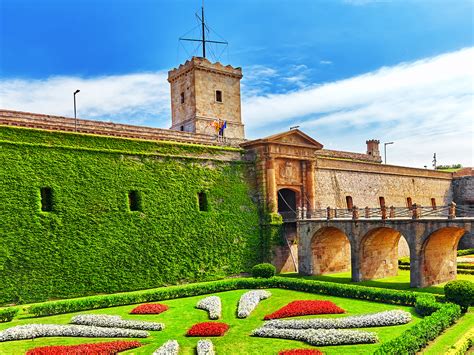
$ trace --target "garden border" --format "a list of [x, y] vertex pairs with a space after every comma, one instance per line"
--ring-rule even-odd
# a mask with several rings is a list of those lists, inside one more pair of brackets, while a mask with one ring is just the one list
[[93, 296], [76, 299], [46, 302], [25, 307], [24, 309], [27, 313], [37, 317], [95, 309], [126, 305], [201, 295], [240, 289], [276, 288], [371, 301], [415, 307], [417, 313], [424, 316], [423, 320], [404, 332], [399, 336], [381, 345], [375, 352], [376, 354], [397, 353], [414, 353], [426, 346], [428, 342], [436, 338], [442, 331], [450, 326], [461, 314], [460, 307], [454, 304], [437, 302], [433, 295], [404, 291], [381, 289], [363, 286], [342, 284], [320, 281], [300, 279], [290, 279], [279, 277], [274, 277], [267, 279], [242, 278], [159, 288], [150, 290], [107, 295]]

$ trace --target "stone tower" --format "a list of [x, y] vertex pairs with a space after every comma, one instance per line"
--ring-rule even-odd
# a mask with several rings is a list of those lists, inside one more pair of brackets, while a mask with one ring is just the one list
[[205, 58], [199, 57], [194, 57], [183, 65], [168, 72], [168, 80], [171, 86], [172, 130], [191, 132], [212, 135], [216, 134], [212, 122], [219, 118], [227, 122], [227, 127], [224, 132], [224, 137], [240, 139], [244, 139], [244, 126], [241, 119], [240, 81], [242, 77], [242, 69], [229, 66], [224, 66], [218, 62], [213, 64]]
[[381, 159], [379, 148], [380, 141], [375, 139], [371, 139], [366, 141], [367, 147], [367, 154], [377, 158]]

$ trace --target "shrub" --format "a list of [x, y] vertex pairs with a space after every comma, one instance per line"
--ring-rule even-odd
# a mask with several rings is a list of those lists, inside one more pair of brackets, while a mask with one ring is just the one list
[[101, 327], [118, 328], [134, 329], [143, 330], [150, 330], [159, 331], [164, 329], [164, 324], [160, 323], [144, 321], [125, 320], [118, 316], [102, 314], [81, 314], [74, 316], [71, 320], [72, 324], [84, 325]]
[[18, 308], [16, 308], [10, 307], [12, 308], [0, 309], [0, 323], [3, 322], [8, 322], [12, 320], [16, 315], [19, 311]]
[[179, 353], [179, 347], [180, 349], [179, 343], [175, 340], [169, 340], [166, 342], [156, 350], [154, 351], [152, 355], [178, 355]]
[[253, 266], [252, 271], [252, 276], [258, 278], [258, 277], [265, 278], [270, 278], [274, 276], [275, 276], [276, 271], [275, 267], [271, 264], [267, 263], [263, 263]]
[[137, 341], [114, 341], [112, 342], [95, 343], [65, 346], [48, 346], [35, 348], [25, 353], [28, 355], [68, 355], [72, 354], [79, 355], [93, 354], [108, 355], [112, 355], [122, 351], [140, 347], [142, 344]]
[[129, 313], [131, 314], [159, 314], [169, 309], [167, 305], [156, 303], [152, 304], [143, 304], [136, 307]]
[[446, 300], [458, 304], [461, 308], [462, 312], [466, 312], [469, 306], [474, 305], [474, 283], [470, 281], [466, 280], [455, 280], [447, 283], [444, 287]]
[[266, 320], [282, 318], [308, 315], [327, 314], [338, 314], [346, 312], [331, 301], [307, 300], [303, 301], [294, 301], [281, 308], [275, 312], [265, 316], [264, 319]]
[[445, 355], [462, 355], [466, 354], [467, 350], [474, 345], [474, 329], [467, 332], [447, 351]]
[[203, 339], [205, 340], [200, 340], [198, 341], [196, 349], [197, 355], [215, 355], [214, 347], [213, 342], [207, 339]]
[[426, 316], [431, 314], [436, 311], [440, 308], [440, 304], [436, 302], [435, 296], [431, 294], [422, 294], [417, 297], [415, 305], [415, 309], [417, 313], [423, 316]]
[[228, 324], [220, 322], [202, 322], [204, 323], [199, 323], [192, 326], [188, 331], [186, 335], [189, 336], [223, 336], [229, 328]]

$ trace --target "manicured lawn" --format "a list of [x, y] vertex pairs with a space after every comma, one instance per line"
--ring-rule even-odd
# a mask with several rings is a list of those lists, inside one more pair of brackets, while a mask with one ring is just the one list
[[442, 334], [423, 351], [423, 354], [431, 355], [444, 354], [454, 344], [468, 331], [474, 327], [474, 309], [472, 306], [469, 312], [459, 319], [453, 326], [449, 328]]
[[[381, 342], [385, 342], [399, 335], [405, 330], [411, 327], [421, 319], [415, 312], [413, 308], [372, 302], [278, 289], [269, 289], [272, 295], [269, 299], [262, 301], [253, 313], [246, 319], [237, 319], [236, 314], [238, 300], [245, 290], [240, 290], [218, 293], [222, 300], [223, 314], [221, 321], [230, 325], [230, 329], [224, 337], [212, 339], [215, 345], [217, 354], [275, 354], [280, 350], [296, 348], [312, 348], [311, 346], [299, 341], [249, 337], [251, 331], [262, 325], [264, 316], [295, 300], [330, 300], [348, 312], [343, 315], [326, 315], [317, 317], [329, 318], [368, 313], [379, 312], [384, 310], [403, 309], [412, 313], [413, 321], [406, 325], [365, 329], [377, 333]], [[196, 345], [199, 338], [188, 338], [183, 335], [195, 323], [208, 321], [207, 312], [195, 308], [196, 302], [206, 296], [187, 297], [159, 302], [169, 306], [170, 310], [158, 315], [131, 315], [127, 313], [137, 305], [133, 305], [38, 318], [27, 318], [23, 315], [11, 322], [0, 324], [0, 330], [16, 325], [32, 323], [49, 323], [64, 324], [68, 323], [72, 316], [81, 313], [110, 314], [119, 315], [127, 319], [155, 321], [165, 323], [165, 330], [158, 332], [152, 332], [149, 338], [137, 339], [145, 345], [140, 348], [131, 350], [124, 353], [145, 354], [150, 354], [168, 339], [177, 339], [183, 349], [182, 354], [194, 354]], [[62, 338], [39, 338], [41, 339], [9, 342], [0, 343], [0, 354], [23, 354], [27, 350], [38, 346], [74, 344], [112, 340], [114, 339]], [[346, 354], [371, 353], [380, 345], [378, 344], [317, 347], [329, 354]], [[316, 316], [308, 316], [303, 318], [311, 318]]]
[[[382, 279], [358, 282], [351, 282], [351, 272], [338, 273], [326, 275], [314, 276], [300, 276], [295, 273], [289, 273], [281, 274], [278, 276], [287, 277], [294, 277], [331, 282], [348, 284], [352, 284], [375, 287], [391, 289], [408, 290], [420, 292], [425, 292], [437, 294], [444, 294], [444, 288], [445, 283], [434, 286], [423, 288], [410, 288], [410, 270], [398, 270], [398, 275], [394, 277], [389, 277]], [[474, 275], [458, 274], [457, 277], [458, 280], [468, 280], [474, 282]]]

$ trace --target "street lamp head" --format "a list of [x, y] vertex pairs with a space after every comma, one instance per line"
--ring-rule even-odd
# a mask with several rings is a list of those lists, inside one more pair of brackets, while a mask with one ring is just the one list
[[383, 144], [386, 144], [384, 145], [394, 144], [394, 142], [387, 142]]
[[81, 91], [78, 89], [74, 92], [74, 96], [75, 95]]

